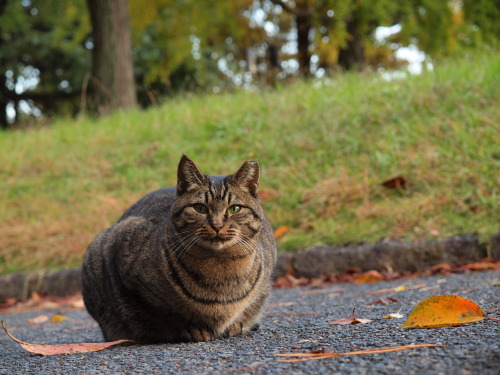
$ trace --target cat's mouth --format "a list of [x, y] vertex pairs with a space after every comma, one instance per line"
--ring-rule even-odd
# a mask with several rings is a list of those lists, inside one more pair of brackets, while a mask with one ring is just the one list
[[208, 241], [215, 243], [222, 243], [226, 242], [230, 240], [230, 238], [224, 238], [218, 235], [217, 235], [213, 237]]
[[232, 246], [234, 242], [234, 238], [230, 237], [229, 238], [220, 236], [221, 235], [216, 235], [216, 236], [209, 238], [205, 238], [202, 242], [202, 247], [204, 242], [205, 246], [205, 247], [210, 248], [210, 249], [219, 251], [227, 248]]

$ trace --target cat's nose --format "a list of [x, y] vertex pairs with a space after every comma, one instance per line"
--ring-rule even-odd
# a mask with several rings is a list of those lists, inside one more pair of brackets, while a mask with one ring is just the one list
[[222, 229], [223, 225], [222, 223], [212, 223], [211, 225], [212, 227], [217, 233]]

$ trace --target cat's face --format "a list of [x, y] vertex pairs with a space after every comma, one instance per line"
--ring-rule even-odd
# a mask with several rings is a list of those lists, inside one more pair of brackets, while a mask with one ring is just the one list
[[196, 245], [214, 251], [223, 251], [236, 245], [245, 252], [253, 251], [252, 241], [261, 228], [263, 212], [257, 196], [257, 190], [259, 175], [259, 163], [247, 161], [242, 166], [235, 174], [228, 176], [209, 176], [202, 174], [193, 162], [184, 155], [179, 163], [178, 174], [177, 198], [172, 207], [172, 222], [181, 242], [186, 251], [192, 246]]

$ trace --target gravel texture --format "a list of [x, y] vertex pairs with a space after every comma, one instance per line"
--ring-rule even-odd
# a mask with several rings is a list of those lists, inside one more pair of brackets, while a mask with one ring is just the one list
[[[500, 271], [490, 271], [448, 276], [435, 276], [423, 278], [365, 284], [336, 284], [320, 288], [329, 290], [318, 293], [302, 293], [315, 290], [311, 287], [275, 290], [266, 307], [260, 329], [246, 336], [202, 343], [116, 346], [99, 352], [45, 357], [33, 355], [23, 350], [2, 332], [0, 336], [0, 374], [206, 374], [216, 373], [261, 374], [449, 374], [499, 375], [500, 371], [500, 322], [487, 319], [461, 326], [413, 330], [399, 328], [419, 301], [431, 296], [453, 294], [471, 299], [484, 309], [500, 307]], [[0, 314], [13, 335], [24, 341], [37, 344], [55, 344], [102, 341], [100, 330], [84, 310], [63, 311], [55, 309], [14, 314]], [[443, 346], [432, 348], [424, 348], [388, 353], [350, 356], [295, 363], [278, 363], [276, 353], [303, 352], [321, 349], [344, 352], [410, 344], [438, 344]], [[370, 323], [344, 326], [330, 326], [326, 322], [349, 317], [354, 306], [358, 318], [377, 319]], [[59, 323], [29, 324], [26, 320], [42, 314], [52, 315], [61, 314], [73, 318]], [[394, 288], [403, 285], [407, 287], [422, 284], [426, 287], [374, 294], [367, 294], [381, 289]], [[368, 306], [366, 304], [389, 296], [397, 298], [399, 302]], [[402, 319], [379, 319], [388, 314], [400, 310], [406, 317]], [[276, 316], [278, 314], [309, 313], [319, 313], [314, 315]], [[487, 312], [490, 317], [500, 317], [500, 310]]]

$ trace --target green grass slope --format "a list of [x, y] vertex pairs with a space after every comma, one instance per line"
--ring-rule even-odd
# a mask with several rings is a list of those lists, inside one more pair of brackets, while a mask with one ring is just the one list
[[[148, 192], [175, 183], [176, 166], [182, 153], [189, 155], [206, 174], [225, 174], [234, 172], [246, 158], [258, 160], [262, 167], [261, 186], [265, 208], [275, 227], [290, 226], [289, 230], [278, 241], [281, 250], [296, 250], [322, 243], [373, 242], [385, 239], [414, 240], [477, 232], [485, 238], [500, 231], [500, 54], [490, 53], [447, 62], [424, 74], [388, 82], [373, 74], [349, 74], [324, 81], [300, 83], [271, 92], [243, 92], [176, 99], [150, 110], [116, 114], [99, 120], [60, 121], [49, 127], [0, 133], [0, 273], [75, 265], [79, 263], [88, 243], [100, 230], [111, 225], [127, 206]], [[408, 183], [408, 189], [388, 189], [380, 184], [394, 176], [403, 176]]]

